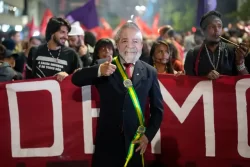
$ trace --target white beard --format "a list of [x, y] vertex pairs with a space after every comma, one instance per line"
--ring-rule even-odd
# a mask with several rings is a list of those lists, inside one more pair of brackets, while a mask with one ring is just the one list
[[137, 54], [136, 55], [132, 54], [127, 54], [127, 55], [124, 53], [120, 53], [120, 55], [125, 62], [128, 63], [135, 63], [138, 59], [139, 61], [140, 55], [141, 57], [141, 52], [137, 52]]

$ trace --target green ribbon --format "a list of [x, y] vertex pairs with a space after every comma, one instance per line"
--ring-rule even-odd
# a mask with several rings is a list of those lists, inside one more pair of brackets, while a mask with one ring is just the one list
[[[115, 57], [114, 60], [115, 63], [120, 73], [123, 80], [124, 85], [128, 90], [130, 97], [132, 101], [137, 114], [137, 115], [140, 125], [137, 130], [136, 134], [135, 134], [133, 139], [130, 144], [126, 159], [126, 161], [124, 167], [128, 167], [127, 166], [133, 155], [134, 151], [135, 144], [133, 144], [134, 141], [139, 140], [141, 136], [145, 133], [144, 118], [138, 98], [138, 97], [132, 84], [132, 81], [128, 79], [127, 75], [118, 58], [119, 57]], [[142, 153], [142, 163], [143, 167], [144, 167], [144, 158]]]

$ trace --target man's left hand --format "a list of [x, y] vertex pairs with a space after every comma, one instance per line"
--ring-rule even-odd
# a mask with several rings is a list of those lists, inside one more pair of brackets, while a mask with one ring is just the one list
[[236, 54], [236, 64], [241, 64], [243, 63], [245, 58], [247, 55], [249, 51], [249, 49], [246, 44], [242, 43], [238, 45], [240, 46], [238, 47], [237, 47], [235, 52]]
[[144, 135], [142, 136], [141, 137], [139, 140], [133, 142], [133, 144], [139, 144], [139, 145], [136, 150], [136, 152], [140, 151], [140, 154], [144, 154], [144, 153], [146, 150], [148, 143], [149, 142], [147, 137]]
[[56, 77], [58, 81], [61, 81], [65, 79], [68, 75], [66, 72], [62, 72], [58, 73]]

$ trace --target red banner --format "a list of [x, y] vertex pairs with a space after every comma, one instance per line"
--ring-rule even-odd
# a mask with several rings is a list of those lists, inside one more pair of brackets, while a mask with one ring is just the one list
[[[224, 167], [250, 167], [250, 140], [249, 125], [250, 116], [249, 112], [250, 93], [248, 88], [250, 87], [250, 77], [222, 77], [215, 81], [210, 81], [201, 78], [182, 76], [178, 77], [168, 76], [159, 76], [160, 85], [165, 104], [164, 103], [165, 111], [162, 126], [149, 146], [145, 155], [148, 166], [189, 167], [213, 167], [217, 166]], [[91, 157], [94, 147], [93, 143], [94, 139], [96, 120], [99, 112], [99, 97], [96, 88], [89, 86], [78, 88], [71, 84], [70, 78], [66, 78], [63, 82], [58, 82], [53, 78], [0, 84], [0, 167], [89, 167], [91, 164]]]

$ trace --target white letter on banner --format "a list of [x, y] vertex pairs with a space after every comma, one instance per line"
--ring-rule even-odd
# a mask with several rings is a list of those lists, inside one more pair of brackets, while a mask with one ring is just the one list
[[91, 90], [91, 86], [85, 86], [83, 87], [82, 88], [82, 100], [83, 118], [83, 122], [84, 146], [84, 150], [86, 154], [93, 154], [94, 150], [93, 138], [93, 134], [92, 117], [98, 117], [99, 113], [98, 115], [97, 109], [92, 109], [92, 104], [91, 106], [92, 101]]
[[[62, 113], [61, 92], [59, 82], [50, 80], [44, 80], [46, 81], [25, 82], [21, 83], [17, 83], [7, 84], [6, 86], [8, 99], [10, 116], [11, 126], [11, 139], [12, 157], [41, 157], [54, 156], [58, 156], [62, 154], [64, 149], [63, 136]], [[47, 147], [43, 148], [21, 148], [20, 143], [20, 132], [19, 113], [17, 97], [16, 93], [18, 92], [37, 91], [41, 90], [46, 90], [50, 92], [52, 97], [53, 115], [53, 126], [54, 138], [54, 142], [52, 146], [48, 148]]]
[[159, 129], [151, 142], [151, 152], [154, 154], [160, 154], [161, 152], [161, 133], [160, 129]]
[[250, 79], [240, 79], [236, 84], [236, 98], [237, 104], [236, 102], [237, 108], [237, 112], [238, 130], [238, 151], [241, 156], [245, 158], [250, 158], [250, 147], [248, 144], [248, 132], [247, 107], [246, 92], [250, 87]]
[[202, 81], [197, 84], [193, 89], [191, 93], [188, 95], [181, 108], [172, 96], [160, 81], [159, 82], [164, 101], [169, 107], [171, 110], [176, 116], [181, 123], [183, 123], [195, 105], [202, 96], [203, 98], [204, 110], [205, 130], [206, 152], [206, 156], [210, 157], [214, 157], [215, 155], [215, 140], [214, 119], [214, 109], [213, 94], [213, 90], [212, 81]]

